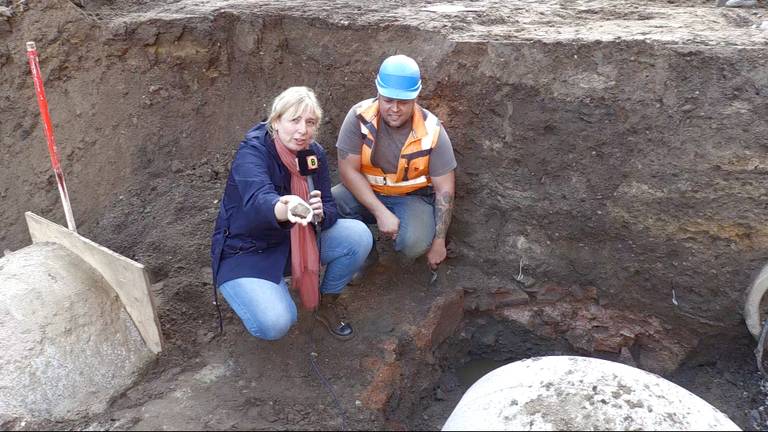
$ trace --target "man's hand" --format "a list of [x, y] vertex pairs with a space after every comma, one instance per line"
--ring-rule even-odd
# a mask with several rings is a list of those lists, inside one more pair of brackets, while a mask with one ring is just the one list
[[452, 218], [454, 194], [455, 190], [455, 173], [452, 171], [447, 174], [437, 177], [433, 177], [432, 180], [435, 191], [435, 218], [436, 232], [430, 249], [427, 254], [428, 263], [433, 272], [445, 259], [447, 254], [446, 245], [447, 232]]
[[445, 239], [438, 239], [434, 239], [430, 248], [427, 254], [427, 261], [429, 266], [431, 270], [436, 270], [441, 263], [446, 259], [447, 252], [446, 248]]
[[398, 234], [400, 221], [395, 214], [388, 210], [389, 209], [384, 208], [380, 213], [375, 215], [379, 232], [391, 239], [396, 240]]

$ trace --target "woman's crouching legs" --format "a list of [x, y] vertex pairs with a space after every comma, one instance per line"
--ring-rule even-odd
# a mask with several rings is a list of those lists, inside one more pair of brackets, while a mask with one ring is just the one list
[[321, 262], [327, 265], [324, 278], [320, 288], [322, 296], [318, 310], [314, 314], [315, 318], [325, 326], [332, 336], [341, 340], [348, 340], [354, 338], [354, 331], [346, 316], [346, 309], [338, 296], [363, 264], [373, 244], [371, 232], [365, 224], [360, 221], [352, 219], [340, 219], [328, 230], [323, 232], [321, 238]]
[[327, 265], [324, 278], [320, 288], [321, 294], [339, 294], [362, 266], [371, 249], [373, 241], [371, 232], [363, 222], [353, 219], [338, 219], [332, 227], [321, 234], [320, 254], [322, 264]]
[[230, 306], [240, 318], [248, 331], [255, 337], [268, 340], [276, 340], [282, 338], [297, 320], [297, 308], [290, 295], [286, 284], [282, 280], [279, 285], [264, 279], [250, 278], [240, 278], [223, 283], [219, 289]]

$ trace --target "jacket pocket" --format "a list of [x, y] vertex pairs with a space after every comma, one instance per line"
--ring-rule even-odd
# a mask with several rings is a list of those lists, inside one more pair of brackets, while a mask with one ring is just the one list
[[232, 256], [247, 253], [251, 254], [254, 253], [259, 253], [266, 249], [268, 245], [266, 241], [253, 239], [245, 239], [234, 237], [229, 237], [224, 240], [223, 255], [226, 256]]

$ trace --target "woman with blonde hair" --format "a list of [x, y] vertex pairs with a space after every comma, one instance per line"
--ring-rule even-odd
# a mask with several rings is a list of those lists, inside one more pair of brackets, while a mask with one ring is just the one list
[[[285, 335], [297, 319], [297, 310], [283, 276], [291, 273], [292, 288], [298, 292], [304, 306], [315, 311], [315, 317], [326, 326], [334, 337], [344, 340], [354, 337], [354, 331], [340, 312], [336, 298], [363, 263], [372, 246], [372, 237], [367, 227], [357, 220], [337, 218], [337, 209], [330, 190], [331, 186], [325, 151], [314, 139], [322, 117], [322, 111], [312, 90], [305, 87], [290, 87], [274, 99], [268, 120], [253, 127], [246, 135], [233, 160], [213, 233], [211, 253], [214, 283], [250, 333], [260, 339], [275, 340]], [[314, 178], [316, 190], [310, 192], [307, 180], [299, 171], [297, 152], [309, 149], [316, 153], [319, 166]], [[328, 265], [321, 284], [319, 280], [320, 265]]]

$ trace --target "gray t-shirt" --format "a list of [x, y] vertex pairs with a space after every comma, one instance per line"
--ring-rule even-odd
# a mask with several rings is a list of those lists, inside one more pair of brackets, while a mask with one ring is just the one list
[[[372, 158], [373, 165], [381, 169], [388, 174], [397, 173], [397, 166], [401, 151], [411, 131], [412, 120], [397, 128], [390, 127], [383, 121], [379, 121]], [[430, 156], [429, 173], [430, 177], [438, 177], [447, 174], [456, 168], [457, 164], [450, 139], [442, 126], [441, 126], [437, 143]], [[339, 149], [354, 155], [360, 155], [363, 142], [360, 125], [354, 106], [348, 113], [340, 129], [336, 146]]]

